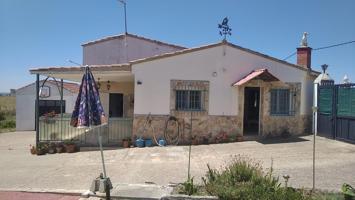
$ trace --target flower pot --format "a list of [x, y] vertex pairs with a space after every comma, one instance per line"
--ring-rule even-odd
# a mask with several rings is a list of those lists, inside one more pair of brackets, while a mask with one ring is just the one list
[[152, 140], [150, 139], [146, 139], [145, 142], [145, 146], [147, 147], [151, 147], [152, 145]]
[[64, 151], [64, 147], [62, 146], [57, 146], [56, 148], [56, 152], [59, 153], [63, 153]]
[[238, 142], [242, 142], [243, 140], [243, 136], [236, 136], [236, 141]]
[[51, 154], [55, 154], [56, 152], [56, 148], [55, 147], [51, 147], [48, 149], [48, 153]]
[[160, 146], [166, 146], [166, 141], [163, 139], [161, 139], [158, 141], [159, 145]]
[[76, 145], [74, 144], [66, 144], [65, 147], [67, 153], [74, 153], [76, 149]]
[[33, 155], [37, 154], [36, 149], [33, 145], [30, 150], [30, 153]]
[[37, 155], [45, 155], [46, 154], [46, 150], [44, 149], [40, 149], [39, 147], [36, 151]]
[[145, 142], [144, 141], [142, 138], [140, 138], [135, 141], [136, 146], [141, 148], [144, 147]]
[[129, 148], [130, 146], [130, 141], [128, 140], [123, 140], [123, 142], [122, 146], [125, 148]]
[[194, 145], [198, 145], [199, 143], [197, 138], [193, 138], [195, 139], [192, 139], [191, 144]]

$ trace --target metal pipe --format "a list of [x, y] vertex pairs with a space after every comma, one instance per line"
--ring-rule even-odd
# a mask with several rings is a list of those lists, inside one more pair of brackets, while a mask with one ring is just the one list
[[127, 21], [126, 8], [126, 2], [124, 2], [124, 7], [125, 21], [125, 33], [127, 34], [128, 33], [127, 30]]
[[41, 75], [37, 74], [36, 75], [36, 92], [35, 109], [35, 122], [36, 138], [36, 147], [38, 147], [39, 143], [39, 76]]
[[61, 79], [60, 98], [60, 111], [61, 115], [60, 126], [60, 131], [62, 135], [62, 131], [63, 117], [63, 79]]
[[191, 155], [191, 151], [192, 135], [192, 110], [190, 113], [190, 136], [189, 151], [188, 166], [188, 182], [190, 179], [190, 171]]
[[[313, 180], [312, 191], [315, 192], [315, 146], [316, 134], [314, 131], [313, 136]], [[314, 111], [313, 113], [315, 113]]]

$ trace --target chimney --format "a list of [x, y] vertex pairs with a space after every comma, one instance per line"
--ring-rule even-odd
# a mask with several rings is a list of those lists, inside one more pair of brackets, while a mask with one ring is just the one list
[[308, 69], [312, 68], [311, 67], [311, 54], [312, 48], [308, 47], [307, 38], [308, 33], [304, 32], [303, 35], [301, 42], [300, 47], [297, 48], [297, 65], [303, 66], [304, 67]]

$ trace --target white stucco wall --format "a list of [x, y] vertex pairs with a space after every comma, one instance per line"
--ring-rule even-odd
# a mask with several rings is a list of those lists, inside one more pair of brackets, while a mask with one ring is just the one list
[[130, 61], [142, 58], [150, 57], [155, 55], [159, 55], [163, 53], [172, 52], [179, 50], [179, 48], [172, 46], [156, 43], [135, 37], [127, 36], [125, 40], [123, 37], [113, 39], [96, 43], [83, 46], [83, 61], [84, 65], [90, 64], [91, 65], [117, 64], [122, 63], [126, 63]]
[[[140, 80], [143, 84], [139, 85], [135, 84], [135, 97], [134, 114], [145, 114], [149, 113], [156, 114], [169, 114], [170, 94], [170, 79], [187, 80], [205, 80], [210, 81], [209, 100], [209, 115], [238, 115], [237, 89], [230, 85], [239, 80], [255, 69], [267, 68], [270, 72], [284, 82], [298, 82], [302, 83], [301, 110], [301, 114], [305, 114], [308, 104], [305, 100], [309, 99], [308, 94], [311, 90], [307, 84], [311, 82], [306, 81], [307, 72], [276, 61], [228, 46], [219, 46], [202, 50], [179, 55], [141, 63], [132, 65], [132, 71], [135, 76], [136, 81]], [[217, 72], [217, 77], [212, 76], [212, 72]], [[225, 49], [226, 54], [222, 55]]]
[[[35, 84], [30, 84], [32, 85], [27, 86], [16, 91], [16, 130], [20, 131], [25, 130], [35, 130], [35, 103], [36, 93]], [[63, 100], [65, 100], [65, 113], [70, 113], [73, 111], [77, 95], [69, 91], [64, 89], [63, 94]], [[45, 85], [50, 87], [50, 92], [51, 96], [47, 98], [39, 98], [42, 100], [60, 100], [60, 94], [56, 86], [47, 82]]]

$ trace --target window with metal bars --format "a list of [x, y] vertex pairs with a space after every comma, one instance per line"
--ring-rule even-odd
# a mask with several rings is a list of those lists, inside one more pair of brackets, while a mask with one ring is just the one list
[[294, 98], [295, 94], [289, 91], [291, 90], [288, 89], [272, 89], [270, 92], [271, 98], [271, 102], [270, 100], [271, 105], [270, 112], [271, 115], [293, 115], [294, 113]]
[[176, 90], [176, 96], [175, 105], [175, 109], [181, 111], [201, 111], [203, 110], [202, 101], [203, 103], [202, 96], [202, 91], [198, 90]]

